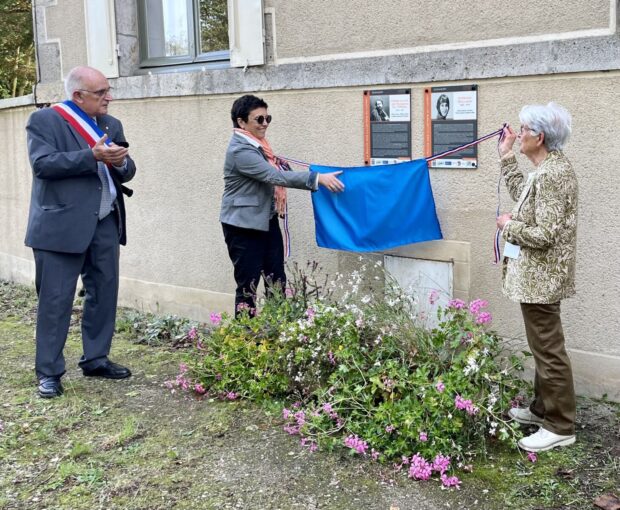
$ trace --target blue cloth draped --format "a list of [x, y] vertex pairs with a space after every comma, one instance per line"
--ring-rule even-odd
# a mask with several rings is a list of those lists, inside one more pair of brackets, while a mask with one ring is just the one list
[[425, 158], [398, 164], [342, 168], [312, 165], [310, 169], [320, 173], [343, 171], [339, 178], [345, 185], [345, 191], [341, 193], [332, 193], [322, 187], [312, 195], [317, 243], [319, 247], [358, 252], [377, 251], [417, 242], [442, 239], [441, 231], [435, 208], [427, 163]]

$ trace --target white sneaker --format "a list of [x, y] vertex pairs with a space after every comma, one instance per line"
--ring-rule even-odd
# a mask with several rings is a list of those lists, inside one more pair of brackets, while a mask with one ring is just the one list
[[542, 425], [544, 420], [531, 412], [529, 408], [511, 408], [507, 414], [515, 421], [521, 424], [532, 425]]
[[576, 440], [575, 435], [559, 435], [540, 427], [537, 432], [520, 440], [517, 445], [524, 450], [531, 452], [540, 452], [549, 450], [559, 446], [567, 446], [573, 444]]

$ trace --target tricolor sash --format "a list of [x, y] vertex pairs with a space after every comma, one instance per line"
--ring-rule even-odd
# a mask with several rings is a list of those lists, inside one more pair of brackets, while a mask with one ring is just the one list
[[[95, 146], [98, 141], [104, 136], [104, 133], [89, 116], [72, 101], [68, 100], [61, 103], [56, 104], [51, 107], [68, 122], [83, 138], [91, 148]], [[110, 141], [106, 139], [105, 144], [110, 145]]]
[[[68, 100], [61, 103], [56, 104], [51, 107], [62, 117], [79, 133], [89, 146], [92, 149], [100, 139], [104, 136], [103, 132], [87, 114], [72, 101]], [[106, 173], [107, 183], [112, 200], [116, 200], [117, 192], [110, 172], [111, 164], [104, 164], [102, 171]], [[106, 146], [111, 144], [110, 140], [105, 139]], [[121, 192], [126, 193], [127, 188], [121, 187]], [[105, 185], [105, 180], [101, 182]]]

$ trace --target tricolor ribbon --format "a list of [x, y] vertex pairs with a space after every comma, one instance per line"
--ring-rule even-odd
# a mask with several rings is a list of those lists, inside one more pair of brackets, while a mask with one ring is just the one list
[[[493, 264], [496, 265], [500, 263], [501, 257], [500, 244], [500, 240], [502, 232], [498, 227], [494, 237], [494, 257]], [[499, 218], [500, 213], [501, 197], [500, 193], [502, 174], [500, 169], [497, 185], [497, 197], [496, 220]], [[498, 142], [498, 154], [499, 152], [499, 145], [503, 139], [504, 135], [504, 128], [508, 125], [505, 122], [500, 131]]]

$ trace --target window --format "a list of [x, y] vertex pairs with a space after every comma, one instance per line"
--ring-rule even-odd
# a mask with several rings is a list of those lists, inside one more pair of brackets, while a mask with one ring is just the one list
[[227, 65], [230, 58], [228, 28], [227, 0], [139, 0], [140, 43], [141, 63], [143, 67], [183, 64], [197, 62], [209, 64], [215, 67]]

